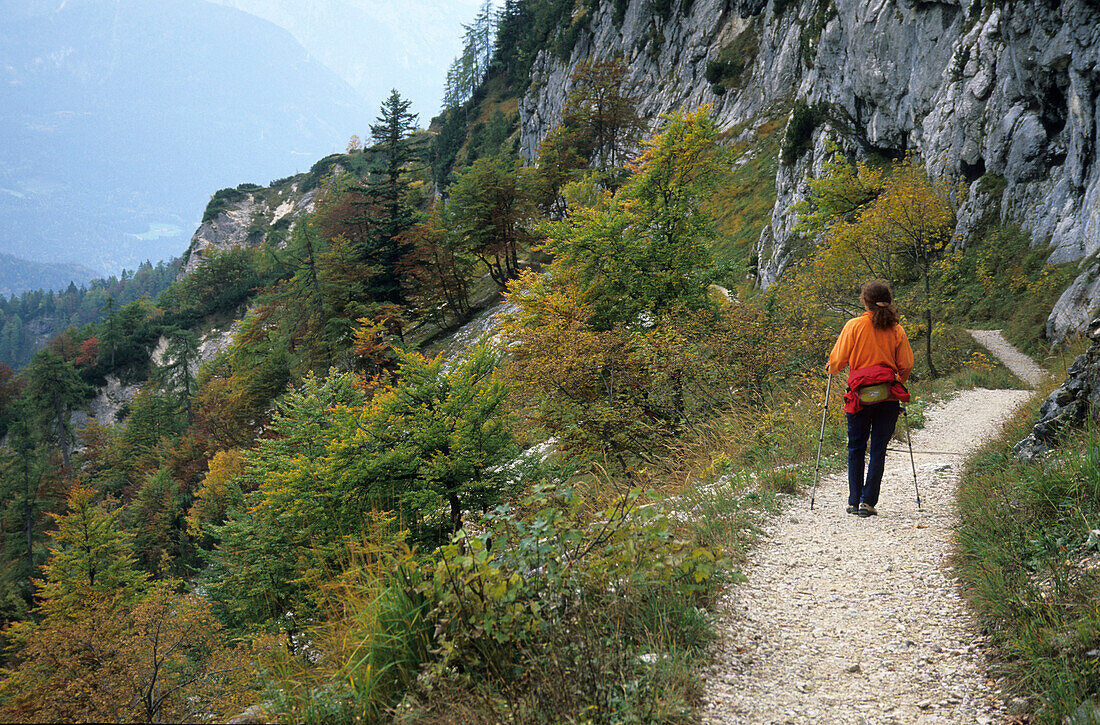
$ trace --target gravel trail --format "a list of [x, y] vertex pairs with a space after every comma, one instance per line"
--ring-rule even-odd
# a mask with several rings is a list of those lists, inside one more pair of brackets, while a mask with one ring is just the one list
[[1032, 387], [1037, 387], [1042, 381], [1046, 374], [1031, 358], [1010, 344], [1004, 337], [1000, 330], [967, 330], [979, 343], [992, 351], [1005, 365], [1011, 372]]
[[[912, 442], [923, 507], [917, 508], [908, 448], [894, 441], [888, 454], [878, 516], [864, 519], [845, 513], [847, 487], [845, 474], [824, 475], [818, 486], [815, 509], [811, 512], [808, 495], [797, 500], [767, 528], [767, 540], [756, 550], [744, 571], [749, 582], [730, 589], [715, 661], [708, 673], [703, 719], [708, 723], [990, 723], [1003, 721], [1004, 713], [995, 683], [987, 677], [984, 640], [978, 633], [977, 620], [963, 601], [950, 566], [951, 538], [955, 522], [955, 486], [965, 458], [995, 433], [1006, 418], [1030, 397], [1030, 391], [973, 389], [925, 410], [925, 428], [913, 431]], [[1003, 337], [990, 348], [1001, 357]]]

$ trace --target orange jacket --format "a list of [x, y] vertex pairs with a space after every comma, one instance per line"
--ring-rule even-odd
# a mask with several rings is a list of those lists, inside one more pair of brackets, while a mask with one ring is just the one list
[[830, 353], [827, 369], [833, 375], [848, 367], [850, 372], [875, 365], [885, 365], [895, 371], [900, 382], [904, 383], [908, 378], [913, 366], [913, 353], [909, 342], [902, 327], [898, 324], [887, 330], [873, 328], [870, 311], [847, 322]]

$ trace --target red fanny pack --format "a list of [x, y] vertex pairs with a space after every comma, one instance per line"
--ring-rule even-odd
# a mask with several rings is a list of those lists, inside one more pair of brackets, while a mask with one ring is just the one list
[[[852, 371], [848, 378], [848, 389], [844, 396], [846, 413], [858, 413], [865, 405], [876, 404], [890, 400], [909, 402], [911, 397], [904, 385], [896, 379], [896, 372], [887, 365], [875, 365]], [[863, 390], [869, 391], [866, 396], [860, 394]]]

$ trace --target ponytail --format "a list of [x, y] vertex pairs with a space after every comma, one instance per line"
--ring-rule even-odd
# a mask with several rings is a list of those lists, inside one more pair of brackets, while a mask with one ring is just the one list
[[875, 280], [862, 285], [860, 298], [864, 305], [870, 312], [873, 326], [880, 329], [889, 329], [898, 324], [899, 318], [894, 302], [892, 291], [885, 281]]

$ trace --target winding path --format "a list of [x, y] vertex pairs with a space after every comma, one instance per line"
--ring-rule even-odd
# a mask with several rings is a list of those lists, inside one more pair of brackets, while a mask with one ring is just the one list
[[[983, 637], [979, 636], [976, 619], [962, 600], [950, 566], [951, 537], [955, 521], [955, 487], [964, 459], [998, 431], [1003, 421], [1032, 395], [1029, 391], [973, 389], [925, 410], [925, 428], [913, 432], [912, 441], [923, 506], [917, 508], [908, 450], [895, 442], [888, 453], [878, 516], [863, 519], [845, 513], [847, 486], [844, 474], [825, 475], [819, 483], [814, 511], [810, 511], [808, 495], [797, 501], [767, 529], [768, 540], [756, 550], [744, 571], [749, 581], [731, 589], [715, 662], [708, 674], [703, 716], [706, 723], [989, 723], [1005, 719], [996, 684], [988, 678]], [[997, 334], [981, 331], [974, 335], [1018, 375], [1035, 385], [1043, 372]]]

